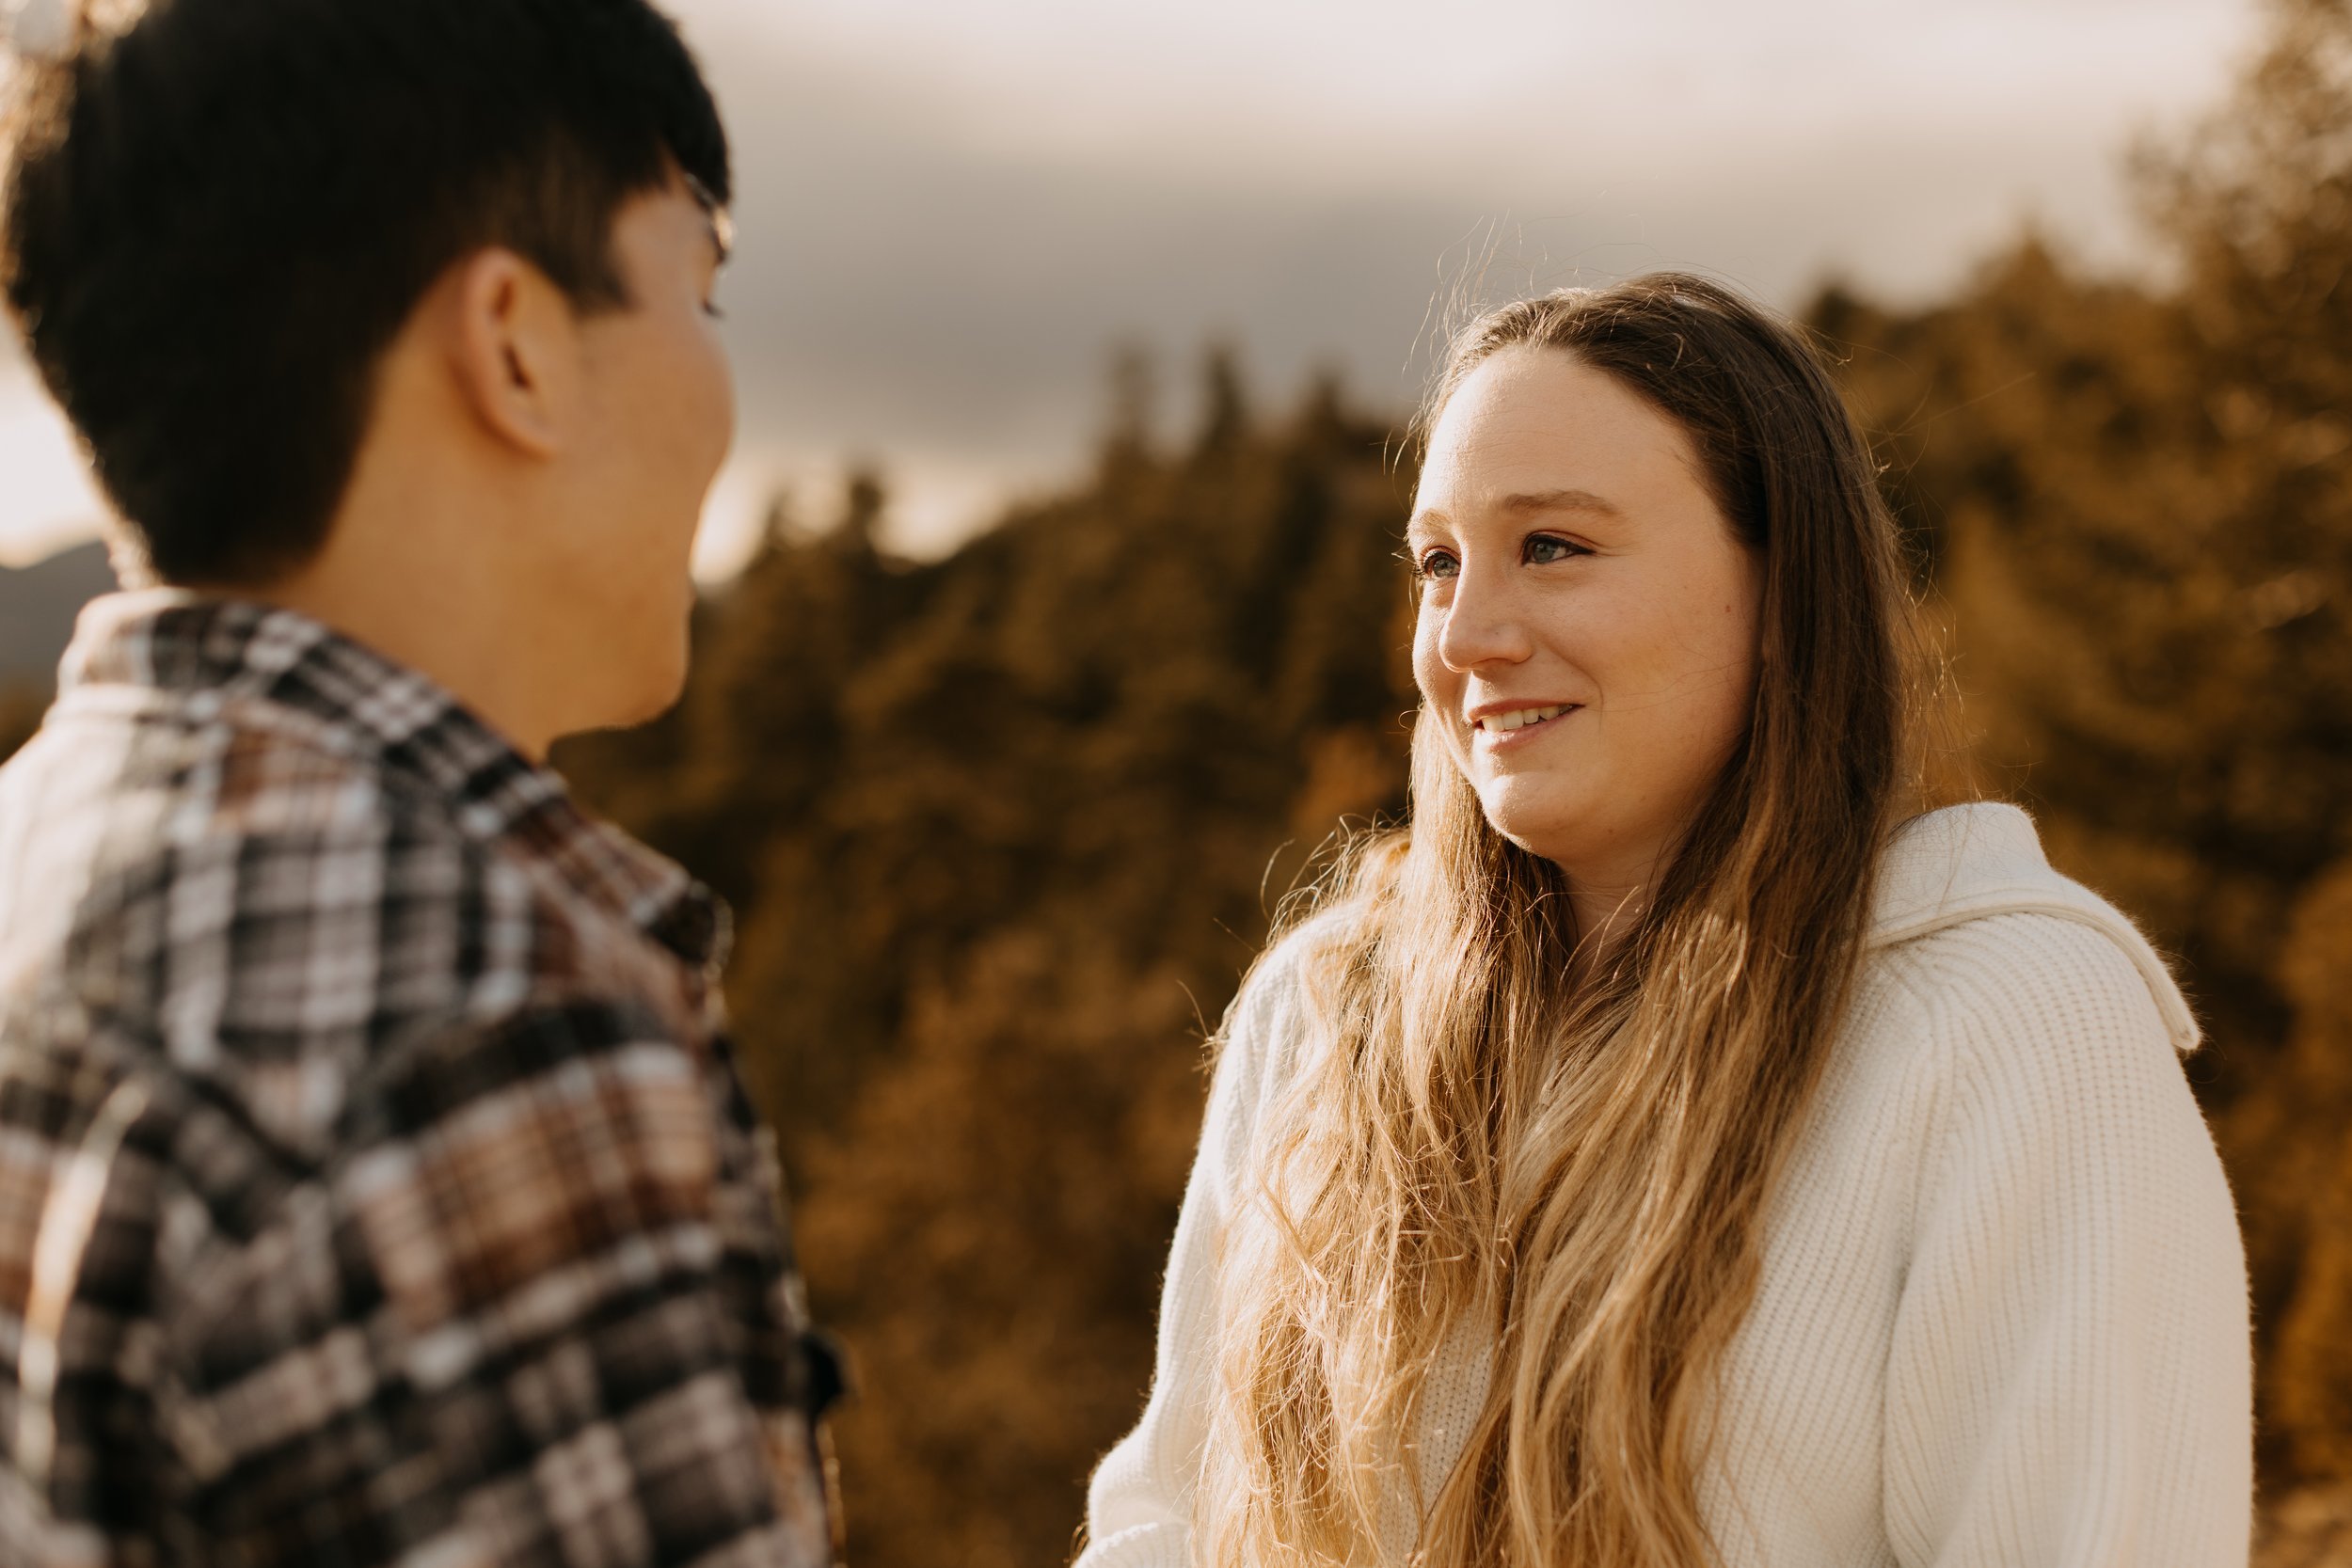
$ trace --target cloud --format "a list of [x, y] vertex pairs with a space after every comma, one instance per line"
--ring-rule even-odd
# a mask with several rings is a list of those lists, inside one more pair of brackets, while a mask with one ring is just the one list
[[[739, 459], [714, 508], [707, 564], [737, 555], [774, 485], [820, 514], [846, 461], [881, 460], [903, 496], [902, 542], [936, 546], [983, 516], [1008, 490], [1046, 483], [1079, 463], [1104, 410], [1103, 370], [1113, 344], [1152, 343], [1179, 365], [1213, 338], [1236, 342], [1265, 394], [1283, 397], [1313, 368], [1338, 368], [1363, 400], [1401, 409], [1416, 389], [1431, 309], [1462, 285], [1493, 295], [1677, 264], [1713, 271], [1788, 306], [1831, 273], [1906, 301], [1947, 290], [2027, 215], [2098, 265], [2129, 266], [2143, 257], [2118, 163], [2134, 134], [2191, 116], [2217, 93], [2256, 15], [2246, 0], [1661, 0], [1640, 7], [1484, 0], [1434, 10], [1417, 0], [1215, 0], [1105, 6], [1095, 0], [1007, 0], [980, 8], [923, 0], [680, 0], [686, 28], [710, 69], [739, 146], [738, 257], [720, 291], [743, 394]], [[0, 397], [0, 442], [54, 443], [29, 461], [55, 469], [56, 436], [11, 435], [25, 407]], [[0, 495], [0, 549], [33, 527], [38, 505]]]
[[1210, 338], [1232, 340], [1273, 390], [1329, 364], [1373, 402], [1402, 407], [1416, 387], [1429, 310], [1480, 269], [1490, 295], [1679, 264], [1716, 272], [1788, 306], [1832, 273], [1904, 300], [1947, 290], [2027, 215], [2099, 265], [2128, 266], [2141, 255], [2118, 165], [2133, 134], [2194, 111], [2217, 90], [2248, 13], [2235, 0], [1930, 5], [1813, 0], [1811, 7], [1474, 5], [1437, 22], [1425, 7], [1361, 0], [1335, 30], [1330, 7], [1281, 0], [1206, 0], [1184, 9], [1019, 0], [980, 11], [908, 0], [816, 0], [787, 8], [706, 0], [685, 8], [734, 126], [741, 163], [739, 263], [723, 290], [745, 391], [746, 436], [798, 471], [858, 451], [933, 469], [1039, 478], [1076, 462], [1102, 411], [1101, 371], [1109, 344], [1141, 340], [1184, 356]]

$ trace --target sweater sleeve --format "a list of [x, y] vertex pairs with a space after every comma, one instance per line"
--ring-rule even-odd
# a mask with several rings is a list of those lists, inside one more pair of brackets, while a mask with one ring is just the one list
[[1206, 1434], [1216, 1370], [1215, 1322], [1218, 1239], [1232, 1212], [1234, 1190], [1267, 1089], [1269, 1059], [1286, 1055], [1295, 1027], [1296, 942], [1268, 955], [1228, 1015], [1210, 1097], [1164, 1280], [1152, 1392], [1137, 1426], [1103, 1459], [1089, 1484], [1086, 1547], [1076, 1568], [1189, 1568], [1193, 1560], [1191, 1515], [1194, 1484]]
[[2244, 1256], [2223, 1172], [2145, 978], [2104, 932], [2049, 914], [2009, 914], [1939, 934], [1921, 957], [1947, 1073], [1916, 1191], [1914, 1244], [1887, 1369], [1884, 1486], [1887, 1535], [1906, 1568], [2219, 1568], [2247, 1562], [2251, 1495], [2251, 1380]]

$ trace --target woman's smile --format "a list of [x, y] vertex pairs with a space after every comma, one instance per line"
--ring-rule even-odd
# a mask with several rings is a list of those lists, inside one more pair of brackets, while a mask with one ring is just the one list
[[1469, 716], [1475, 743], [1491, 752], [1517, 750], [1531, 745], [1547, 734], [1558, 731], [1565, 720], [1581, 710], [1582, 705], [1571, 703], [1548, 703], [1504, 706], [1490, 704]]

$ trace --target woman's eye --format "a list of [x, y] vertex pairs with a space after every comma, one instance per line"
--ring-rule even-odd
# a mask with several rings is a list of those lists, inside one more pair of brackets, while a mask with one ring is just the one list
[[1523, 548], [1523, 559], [1530, 564], [1549, 563], [1589, 552], [1565, 540], [1548, 535], [1534, 535], [1528, 539]]
[[1424, 580], [1451, 578], [1458, 574], [1460, 564], [1450, 552], [1440, 549], [1433, 549], [1424, 552], [1417, 562], [1419, 574]]

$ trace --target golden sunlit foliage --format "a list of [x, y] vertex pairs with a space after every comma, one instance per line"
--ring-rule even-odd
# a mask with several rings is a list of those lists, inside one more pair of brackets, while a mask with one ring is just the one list
[[1184, 452], [1155, 453], [1134, 430], [1113, 431], [1084, 490], [1013, 516], [944, 562], [893, 564], [872, 542], [881, 492], [861, 480], [835, 527], [803, 538], [779, 518], [765, 549], [708, 617], [694, 685], [683, 708], [653, 730], [574, 747], [563, 759], [586, 792], [713, 880], [741, 917], [729, 992], [754, 1091], [780, 1126], [797, 1191], [795, 1217], [819, 1313], [849, 1338], [867, 1393], [839, 1427], [859, 1562], [1030, 1564], [1066, 1554], [1090, 1462], [1141, 1405], [1159, 1273], [1201, 1103], [1201, 1041], [1265, 931], [1269, 901], [1343, 816], [1402, 806], [1404, 581], [1393, 552], [1405, 497], [1378, 425], [1348, 417], [1327, 391], [1279, 422], [1251, 417], [1230, 365], [1210, 366], [1206, 427]]

